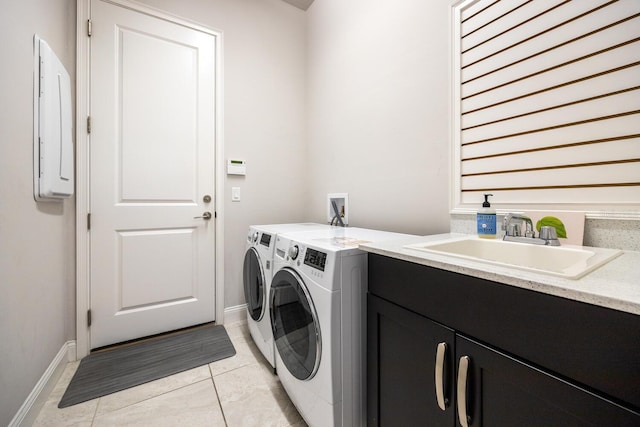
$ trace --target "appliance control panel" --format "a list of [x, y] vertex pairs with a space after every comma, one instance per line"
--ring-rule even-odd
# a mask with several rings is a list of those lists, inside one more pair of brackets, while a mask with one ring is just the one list
[[271, 235], [267, 233], [262, 233], [262, 235], [260, 239], [260, 244], [269, 248], [271, 240]]
[[327, 254], [308, 247], [305, 253], [304, 264], [310, 266], [324, 272], [326, 262]]

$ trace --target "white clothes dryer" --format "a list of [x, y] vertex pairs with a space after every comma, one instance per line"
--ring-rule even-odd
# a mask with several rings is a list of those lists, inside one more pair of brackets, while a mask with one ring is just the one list
[[283, 233], [276, 238], [273, 275], [270, 293], [270, 316], [276, 350], [275, 361], [281, 383], [304, 419], [311, 427], [361, 426], [366, 424], [365, 384], [366, 374], [366, 335], [367, 254], [356, 247], [359, 243], [401, 239], [408, 235], [356, 228], [343, 228], [299, 233]]
[[328, 225], [312, 223], [294, 223], [287, 224], [251, 225], [247, 234], [246, 249], [243, 268], [243, 283], [245, 299], [247, 306], [247, 316], [248, 328], [254, 342], [264, 356], [275, 370], [274, 353], [274, 346], [267, 301], [272, 274], [273, 257], [276, 235], [283, 232], [306, 231], [332, 228]]

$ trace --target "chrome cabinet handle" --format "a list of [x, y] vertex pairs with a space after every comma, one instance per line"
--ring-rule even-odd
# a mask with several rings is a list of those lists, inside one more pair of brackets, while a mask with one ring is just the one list
[[448, 401], [444, 395], [444, 371], [445, 367], [444, 365], [447, 348], [446, 342], [442, 342], [437, 345], [435, 368], [435, 388], [437, 403], [440, 409], [444, 411], [448, 405]]
[[467, 413], [467, 381], [470, 358], [467, 356], [462, 356], [459, 361], [457, 384], [457, 397], [458, 415], [459, 421], [462, 427], [469, 427], [470, 416]]
[[213, 217], [212, 216], [211, 212], [207, 212], [209, 211], [205, 212], [204, 212], [202, 216], [198, 216], [194, 217], [194, 219], [198, 219], [201, 218], [205, 220], [209, 220]]

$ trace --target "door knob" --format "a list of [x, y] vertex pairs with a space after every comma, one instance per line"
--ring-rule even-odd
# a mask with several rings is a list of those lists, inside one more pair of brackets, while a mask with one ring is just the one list
[[194, 217], [194, 219], [198, 219], [201, 218], [206, 220], [210, 220], [212, 217], [212, 216], [211, 212], [205, 211], [202, 216], [198, 216]]

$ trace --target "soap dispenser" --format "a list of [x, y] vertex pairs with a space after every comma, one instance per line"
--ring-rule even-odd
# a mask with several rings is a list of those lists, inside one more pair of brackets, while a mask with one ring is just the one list
[[488, 200], [488, 196], [494, 196], [491, 194], [484, 194], [484, 201], [481, 208], [477, 214], [477, 233], [479, 237], [484, 238], [496, 238], [496, 213], [495, 209], [491, 208], [491, 205]]

